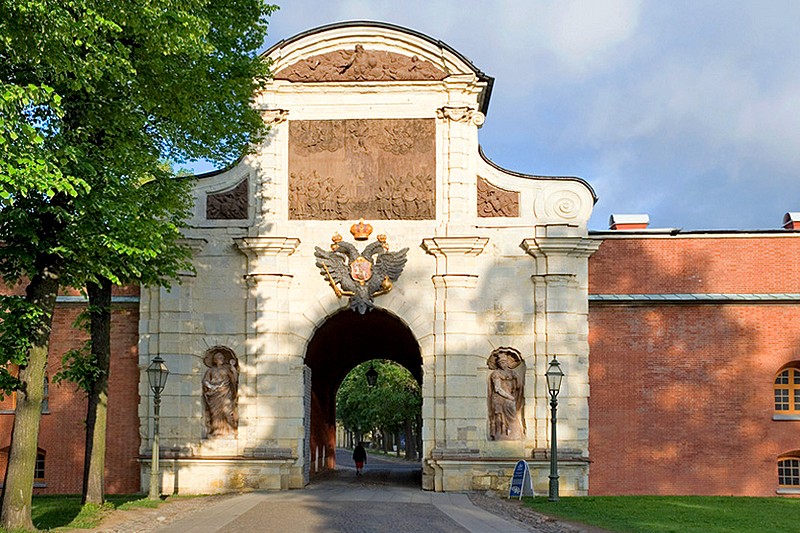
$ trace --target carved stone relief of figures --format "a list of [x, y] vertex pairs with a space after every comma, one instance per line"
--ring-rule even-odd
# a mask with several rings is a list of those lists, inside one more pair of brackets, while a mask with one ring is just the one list
[[206, 198], [206, 218], [210, 220], [243, 220], [248, 218], [249, 195], [248, 192], [248, 179], [246, 178], [230, 190], [208, 194]]
[[202, 380], [202, 392], [204, 405], [206, 434], [208, 438], [236, 436], [238, 431], [238, 384], [239, 376], [238, 361], [233, 351], [226, 347], [216, 346], [206, 351], [203, 361], [208, 368]]
[[432, 220], [435, 216], [435, 121], [431, 119], [356, 119], [346, 120], [289, 121], [289, 215], [290, 219], [343, 220], [359, 218]]
[[411, 57], [396, 53], [378, 50], [368, 50], [359, 44], [352, 50], [338, 50], [314, 56], [291, 65], [275, 73], [274, 79], [295, 82], [330, 82], [353, 81], [401, 81], [442, 80], [448, 75], [430, 62], [415, 55]]
[[325, 151], [332, 152], [336, 152], [342, 148], [344, 140], [343, 132], [344, 124], [340, 121], [293, 121], [290, 130], [290, 134], [291, 140], [299, 145], [306, 151], [313, 153]]
[[477, 212], [479, 217], [519, 217], [519, 192], [506, 190], [492, 184], [483, 178], [478, 177], [477, 184]]
[[519, 351], [511, 347], [500, 347], [491, 352], [486, 364], [492, 371], [489, 376], [487, 397], [488, 408], [489, 438], [496, 441], [507, 440], [519, 440], [524, 438], [526, 430], [524, 412], [525, 363]]

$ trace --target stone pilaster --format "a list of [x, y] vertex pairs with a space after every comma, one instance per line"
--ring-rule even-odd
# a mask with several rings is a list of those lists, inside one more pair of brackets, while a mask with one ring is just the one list
[[[588, 457], [588, 351], [588, 259], [600, 245], [600, 241], [577, 235], [570, 235], [568, 230], [551, 235], [544, 234], [535, 238], [522, 240], [521, 247], [534, 258], [533, 293], [535, 307], [534, 324], [534, 354], [535, 420], [529, 420], [529, 433], [533, 426], [536, 450], [546, 450], [549, 445], [549, 398], [544, 377], [550, 358], [557, 357], [565, 374], [559, 399], [559, 456]], [[586, 487], [573, 487], [579, 492]]]
[[286, 216], [286, 209], [285, 202], [281, 201], [286, 185], [284, 163], [286, 156], [284, 140], [287, 136], [287, 123], [289, 111], [285, 109], [268, 108], [264, 106], [261, 110], [261, 114], [266, 124], [270, 126], [270, 131], [259, 150], [258, 166], [261, 177], [260, 188], [257, 192], [257, 202], [258, 206], [256, 224], [262, 231], [269, 231], [270, 227], [275, 225], [276, 220]]
[[[477, 454], [478, 444], [476, 440], [478, 419], [483, 420], [483, 413], [464, 414], [458, 410], [467, 403], [458, 397], [465, 392], [456, 385], [448, 391], [448, 379], [456, 383], [461, 377], [474, 374], [476, 351], [478, 332], [477, 322], [476, 289], [478, 283], [477, 258], [485, 248], [489, 238], [475, 237], [436, 237], [423, 240], [422, 247], [436, 258], [436, 273], [432, 278], [435, 293], [434, 306], [434, 339], [432, 368], [425, 368], [425, 401], [433, 405], [433, 412], [425, 413], [426, 419], [432, 422], [425, 427], [423, 450], [426, 458], [449, 454], [448, 450], [473, 450]], [[442, 490], [440, 478], [435, 481], [435, 490]], [[472, 423], [466, 421], [472, 416]]]
[[[291, 381], [295, 376], [291, 376], [290, 367], [302, 365], [302, 357], [291, 357], [298, 360], [291, 364], [285, 347], [289, 321], [290, 290], [293, 279], [289, 266], [289, 256], [295, 252], [300, 242], [298, 238], [278, 237], [248, 237], [234, 240], [238, 247], [248, 258], [247, 274], [248, 292], [246, 311], [246, 339], [242, 381], [239, 388], [249, 392], [249, 398], [240, 397], [240, 418], [243, 426], [245, 421], [250, 421], [248, 427], [240, 427], [240, 438], [246, 437], [247, 446], [263, 446], [264, 437], [271, 437], [268, 442], [283, 448], [297, 444], [278, 435], [266, 435], [263, 426], [269, 422], [263, 418], [266, 413], [255, 403], [258, 398], [265, 398], [265, 388], [275, 387], [277, 380]], [[269, 409], [273, 417], [275, 412], [284, 414], [302, 427], [302, 398], [298, 398], [296, 412]], [[303, 391], [301, 386], [283, 389]], [[258, 379], [263, 376], [270, 376], [269, 379]]]
[[485, 118], [482, 113], [468, 106], [445, 106], [437, 110], [437, 118], [442, 121], [442, 133], [439, 153], [443, 154], [444, 171], [443, 190], [440, 198], [442, 219], [445, 225], [443, 229], [446, 234], [450, 235], [466, 230], [467, 224], [475, 217], [476, 193], [474, 161], [472, 155], [477, 145], [477, 128], [483, 124]]

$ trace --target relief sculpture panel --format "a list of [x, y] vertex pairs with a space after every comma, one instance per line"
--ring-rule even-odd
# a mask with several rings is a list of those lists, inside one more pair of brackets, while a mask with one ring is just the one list
[[306, 120], [289, 122], [289, 215], [290, 219], [341, 220], [364, 218], [375, 220], [396, 219], [430, 220], [435, 218], [435, 123], [433, 119], [356, 119], [350, 120]]
[[448, 75], [428, 61], [415, 56], [407, 56], [392, 52], [376, 50], [367, 50], [360, 44], [351, 50], [338, 50], [314, 56], [291, 65], [275, 73], [274, 79], [295, 82], [331, 82], [354, 81], [409, 81], [442, 80]]
[[248, 218], [248, 180], [246, 177], [233, 188], [227, 191], [208, 194], [206, 201], [206, 218], [209, 220], [240, 220]]
[[519, 192], [506, 190], [492, 184], [482, 177], [478, 177], [477, 184], [477, 211], [479, 217], [519, 217]]

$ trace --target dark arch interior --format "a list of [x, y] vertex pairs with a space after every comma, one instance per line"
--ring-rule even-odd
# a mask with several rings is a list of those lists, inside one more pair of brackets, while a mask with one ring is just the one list
[[318, 328], [308, 345], [305, 362], [311, 371], [310, 461], [312, 474], [335, 466], [336, 427], [335, 423], [336, 393], [345, 376], [357, 365], [373, 359], [386, 359], [394, 361], [408, 369], [418, 382], [422, 383], [422, 362], [418, 344], [409, 328], [396, 316], [386, 311], [375, 309], [363, 315], [346, 309], [331, 316]]

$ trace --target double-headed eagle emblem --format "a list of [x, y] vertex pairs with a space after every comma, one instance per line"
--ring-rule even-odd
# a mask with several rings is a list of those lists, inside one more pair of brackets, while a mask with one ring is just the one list
[[[374, 308], [373, 298], [389, 292], [392, 288], [392, 282], [397, 281], [402, 272], [407, 260], [406, 256], [408, 248], [389, 253], [385, 235], [378, 235], [376, 241], [368, 244], [361, 253], [353, 244], [342, 241], [342, 237], [337, 233], [332, 238], [331, 252], [315, 246], [316, 265], [320, 270], [321, 275], [329, 282], [337, 297], [350, 296], [350, 309], [364, 314]], [[350, 228], [356, 240], [366, 240], [373, 229], [362, 221]]]

